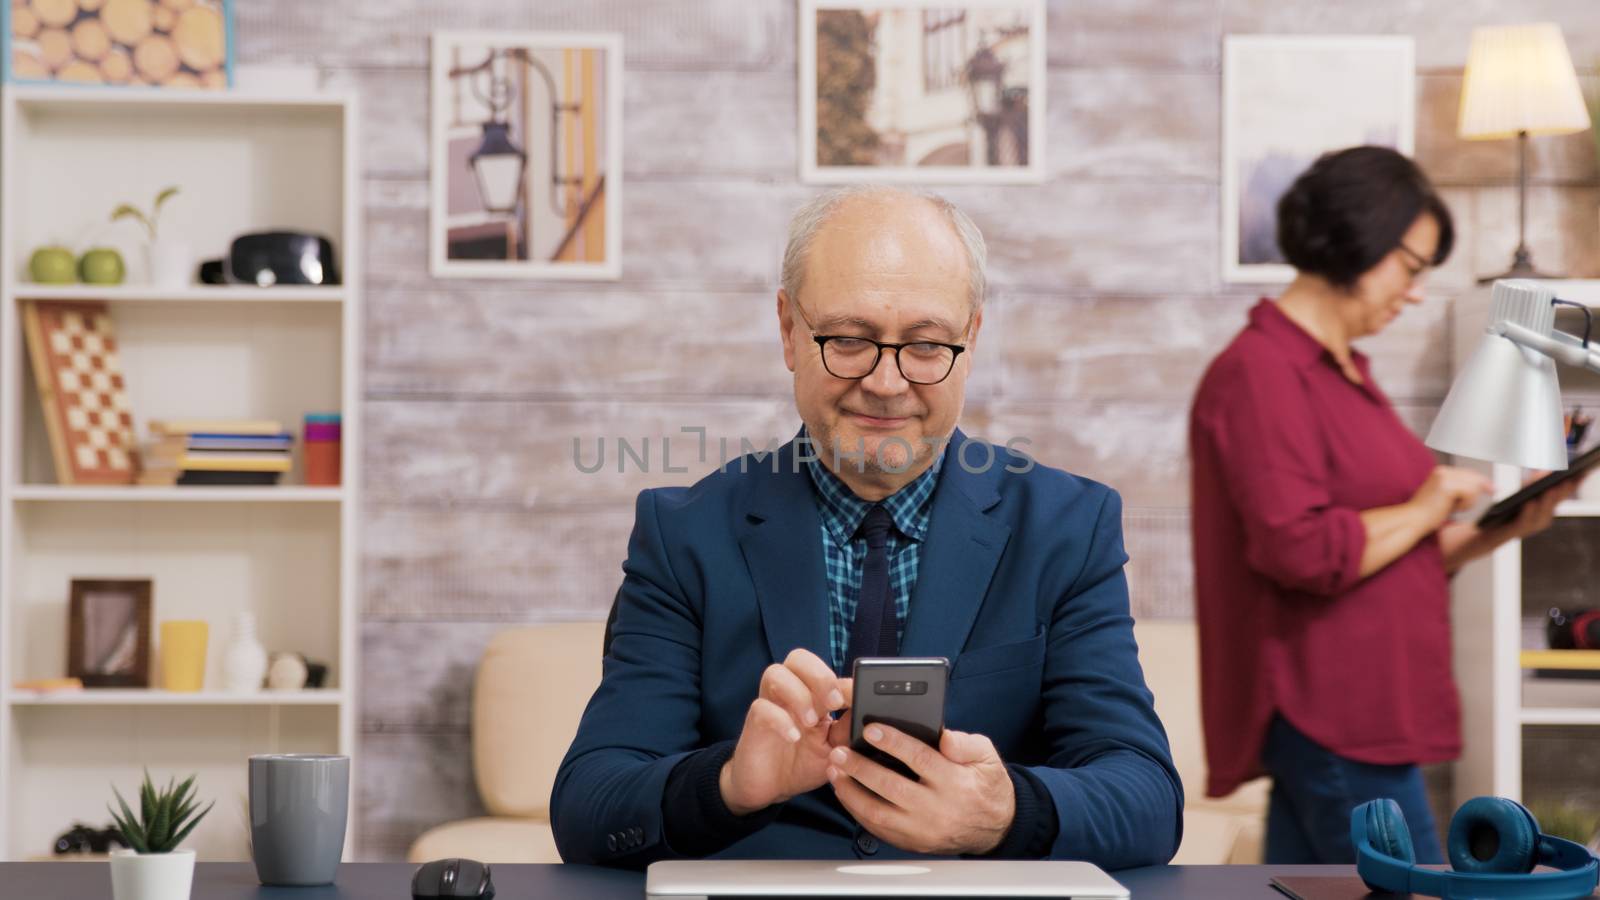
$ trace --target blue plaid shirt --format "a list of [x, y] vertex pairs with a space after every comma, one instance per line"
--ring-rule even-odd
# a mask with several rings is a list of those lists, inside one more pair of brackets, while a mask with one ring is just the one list
[[[816, 504], [821, 518], [821, 536], [830, 601], [830, 647], [835, 673], [850, 674], [843, 671], [867, 552], [866, 540], [855, 533], [873, 503], [854, 494], [847, 485], [817, 460], [808, 458], [806, 463], [815, 491]], [[897, 612], [897, 640], [903, 638], [910, 596], [917, 578], [921, 544], [927, 533], [931, 510], [931, 500], [943, 458], [942, 450], [930, 468], [908, 485], [881, 501], [893, 520], [888, 543], [890, 585]]]

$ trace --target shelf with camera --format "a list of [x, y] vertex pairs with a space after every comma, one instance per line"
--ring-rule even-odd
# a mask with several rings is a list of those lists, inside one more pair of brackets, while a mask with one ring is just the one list
[[[361, 263], [357, 108], [350, 96], [5, 87], [0, 95], [0, 811], [0, 859], [43, 854], [74, 819], [103, 825], [106, 783], [137, 784], [145, 765], [155, 774], [197, 772], [206, 792], [218, 797], [241, 794], [250, 752], [299, 751], [354, 754], [360, 459]], [[23, 328], [30, 305], [63, 301], [103, 303], [112, 324], [127, 403], [141, 438], [149, 421], [191, 418], [273, 421], [297, 432], [306, 413], [338, 412], [342, 419], [336, 485], [307, 485], [305, 446], [296, 433], [291, 466], [279, 485], [224, 486], [63, 483]], [[69, 584], [90, 578], [150, 585], [144, 650], [115, 658], [140, 668], [135, 686], [45, 692], [16, 689], [16, 683], [65, 676], [69, 668]], [[235, 237], [278, 227], [328, 238], [340, 277], [330, 284], [250, 283], [200, 283], [196, 262], [227, 257]], [[227, 691], [234, 627], [239, 613], [250, 614], [259, 647], [302, 653], [301, 672], [326, 664], [325, 688], [290, 691]], [[166, 691], [162, 624], [207, 622], [195, 673], [200, 691]], [[248, 859], [244, 831], [236, 816], [213, 816], [191, 840], [203, 859]], [[160, 234], [189, 244], [180, 283], [157, 283], [157, 254], [145, 250], [158, 222]], [[30, 263], [40, 248], [62, 248], [77, 262], [46, 256], [39, 272], [68, 283], [40, 284]], [[162, 202], [112, 221], [112, 203], [163, 197]], [[88, 248], [109, 248], [90, 266]]]

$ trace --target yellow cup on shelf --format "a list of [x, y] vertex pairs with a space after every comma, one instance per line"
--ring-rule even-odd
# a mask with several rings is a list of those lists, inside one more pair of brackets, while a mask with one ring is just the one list
[[195, 620], [169, 620], [160, 623], [161, 688], [176, 692], [196, 692], [202, 689], [205, 675], [208, 632], [208, 622]]

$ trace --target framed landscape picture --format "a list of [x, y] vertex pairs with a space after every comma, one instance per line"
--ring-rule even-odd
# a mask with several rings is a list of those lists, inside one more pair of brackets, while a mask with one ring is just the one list
[[1045, 13], [1043, 0], [967, 0], [963, 2], [912, 0], [800, 0], [799, 95], [801, 180], [816, 183], [856, 182], [1025, 183], [1043, 181], [1045, 122]]
[[233, 85], [233, 0], [13, 0], [0, 6], [5, 81], [28, 84], [114, 85], [177, 88], [225, 89]]
[[622, 41], [620, 35], [498, 32], [439, 32], [432, 44], [431, 271], [435, 277], [614, 279], [620, 277], [622, 197]]
[[1294, 271], [1283, 259], [1276, 240], [1276, 205], [1288, 186], [1324, 152], [1362, 144], [1387, 146], [1409, 156], [1414, 152], [1415, 104], [1414, 45], [1410, 36], [1229, 35], [1225, 40], [1223, 81], [1222, 212], [1223, 279], [1229, 282], [1288, 282]]

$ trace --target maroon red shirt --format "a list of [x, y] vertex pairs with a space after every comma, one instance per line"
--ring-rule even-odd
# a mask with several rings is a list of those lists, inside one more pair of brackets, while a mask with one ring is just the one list
[[1460, 750], [1459, 703], [1452, 672], [1448, 577], [1436, 535], [1424, 540], [1400, 558], [1363, 580], [1358, 573], [1366, 539], [1359, 512], [1406, 502], [1433, 470], [1435, 457], [1402, 422], [1371, 377], [1366, 356], [1352, 354], [1365, 384], [1347, 380], [1330, 353], [1266, 299], [1250, 311], [1248, 325], [1210, 366], [1198, 389], [1190, 417], [1192, 524], [1202, 681], [1202, 713], [1208, 762], [1207, 795], [1222, 796], [1262, 772], [1260, 757], [1265, 730], [1275, 711], [1323, 747], [1353, 760], [1378, 764], [1430, 763], [1454, 758]]

